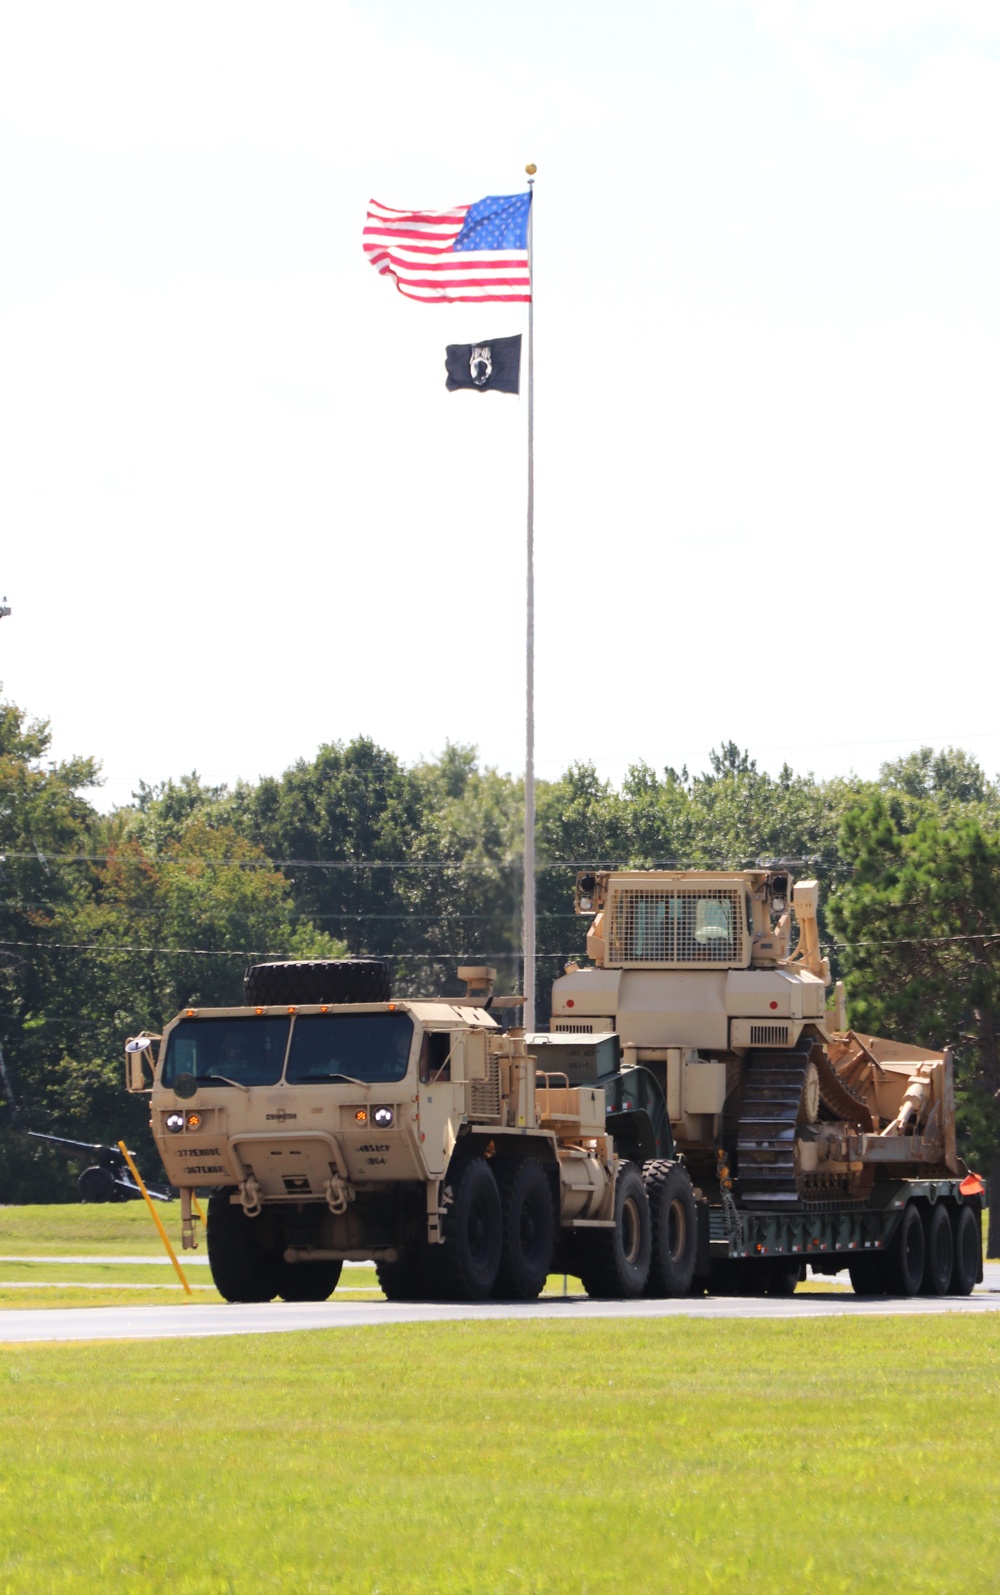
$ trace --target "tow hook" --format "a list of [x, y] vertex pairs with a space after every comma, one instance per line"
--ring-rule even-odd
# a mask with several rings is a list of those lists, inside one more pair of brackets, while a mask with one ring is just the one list
[[259, 1216], [261, 1209], [261, 1192], [258, 1181], [250, 1174], [240, 1185], [239, 1192], [244, 1211], [247, 1217], [254, 1217]]
[[334, 1171], [324, 1187], [324, 1194], [330, 1212], [335, 1215], [343, 1214], [346, 1210], [349, 1200], [353, 1200], [353, 1193], [348, 1188], [342, 1176]]

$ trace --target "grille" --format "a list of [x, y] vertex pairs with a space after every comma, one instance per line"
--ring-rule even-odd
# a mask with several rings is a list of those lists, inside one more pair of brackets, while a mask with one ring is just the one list
[[556, 1033], [588, 1034], [595, 1033], [595, 1026], [593, 1021], [576, 1021], [554, 1020], [552, 1028]]
[[779, 1024], [750, 1024], [750, 1046], [786, 1046], [791, 1043], [790, 1026]]
[[487, 1066], [487, 1077], [482, 1080], [467, 1081], [467, 1113], [469, 1118], [480, 1120], [497, 1120], [500, 1115], [500, 1078], [498, 1057], [489, 1056]]
[[671, 964], [722, 965], [743, 964], [744, 909], [741, 890], [732, 888], [677, 889], [658, 887], [622, 889], [614, 894], [608, 917], [608, 963], [614, 965], [639, 964]]

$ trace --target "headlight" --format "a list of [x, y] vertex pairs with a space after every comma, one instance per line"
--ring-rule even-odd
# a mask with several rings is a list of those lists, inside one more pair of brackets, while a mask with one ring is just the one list
[[184, 1114], [180, 1112], [172, 1112], [167, 1114], [164, 1121], [166, 1129], [172, 1133], [180, 1133], [184, 1128]]
[[375, 1126], [384, 1129], [391, 1127], [394, 1120], [394, 1113], [392, 1108], [387, 1106], [378, 1106], [373, 1110], [372, 1119]]

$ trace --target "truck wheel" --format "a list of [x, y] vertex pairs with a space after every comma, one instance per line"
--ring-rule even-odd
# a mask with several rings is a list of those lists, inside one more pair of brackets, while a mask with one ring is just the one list
[[445, 1298], [463, 1301], [483, 1301], [488, 1298], [496, 1280], [500, 1259], [502, 1239], [501, 1205], [497, 1183], [489, 1166], [483, 1158], [474, 1158], [453, 1179], [453, 1201], [447, 1210], [443, 1225], [444, 1241], [440, 1262]]
[[421, 1239], [400, 1247], [400, 1254], [395, 1263], [375, 1262], [375, 1276], [387, 1302], [440, 1302], [439, 1255], [443, 1247], [431, 1246]]
[[342, 1261], [330, 1260], [291, 1264], [281, 1258], [276, 1273], [277, 1293], [285, 1302], [317, 1302], [327, 1300], [337, 1287], [342, 1271]]
[[903, 1210], [900, 1222], [889, 1248], [885, 1254], [885, 1276], [889, 1294], [907, 1297], [916, 1295], [920, 1290], [923, 1278], [925, 1257], [924, 1231], [917, 1208], [909, 1203]]
[[223, 1189], [213, 1194], [208, 1203], [207, 1246], [210, 1268], [215, 1285], [226, 1301], [247, 1303], [270, 1301], [278, 1292], [279, 1258], [263, 1244], [265, 1234], [258, 1228], [262, 1220], [248, 1218], [240, 1205], [229, 1203], [230, 1189]]
[[921, 1290], [926, 1295], [941, 1296], [948, 1293], [953, 1270], [954, 1252], [952, 1228], [946, 1207], [939, 1201], [925, 1212], [925, 1262]]
[[245, 1002], [248, 1006], [267, 1005], [382, 1002], [390, 1000], [391, 990], [387, 963], [380, 959], [285, 961], [251, 965], [244, 975]]
[[587, 1294], [597, 1299], [633, 1299], [642, 1295], [649, 1275], [651, 1252], [651, 1224], [649, 1203], [640, 1173], [633, 1164], [624, 1164], [619, 1171], [614, 1192], [614, 1228], [577, 1231], [579, 1274]]
[[644, 1166], [642, 1177], [650, 1208], [651, 1232], [651, 1262], [645, 1293], [652, 1297], [681, 1297], [688, 1293], [693, 1277], [697, 1251], [697, 1214], [692, 1184], [686, 1170], [677, 1162], [670, 1160], [654, 1160]]
[[953, 1266], [950, 1286], [952, 1295], [970, 1295], [980, 1275], [981, 1263], [981, 1228], [977, 1212], [969, 1206], [963, 1204], [954, 1214], [954, 1247]]
[[541, 1162], [534, 1158], [528, 1158], [501, 1172], [499, 1183], [502, 1218], [502, 1241], [500, 1263], [492, 1295], [499, 1299], [525, 1301], [537, 1299], [552, 1268], [556, 1235], [555, 1212], [551, 1187]]
[[861, 1296], [870, 1296], [884, 1294], [886, 1289], [883, 1279], [883, 1253], [867, 1253], [852, 1257], [849, 1262], [848, 1269], [854, 1293]]

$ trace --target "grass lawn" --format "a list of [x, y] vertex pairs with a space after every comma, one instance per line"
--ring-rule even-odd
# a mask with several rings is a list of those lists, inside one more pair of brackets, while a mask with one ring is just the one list
[[154, 1595], [238, 1595], [263, 1589], [309, 1595], [570, 1595], [618, 1591], [932, 1592], [1000, 1586], [1000, 1326], [995, 1317], [810, 1322], [496, 1323], [407, 1326], [175, 1343], [0, 1348], [0, 1590], [4, 1595], [128, 1588]]

